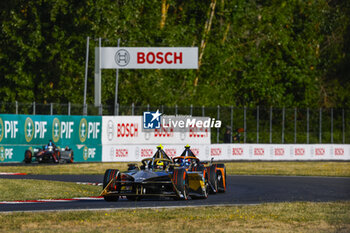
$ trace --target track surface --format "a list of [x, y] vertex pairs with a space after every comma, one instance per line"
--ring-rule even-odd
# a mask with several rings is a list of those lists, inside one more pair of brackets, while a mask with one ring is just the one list
[[[86, 200], [67, 202], [34, 203], [14, 204], [0, 204], [0, 212], [15, 211], [54, 210], [83, 209], [126, 208], [153, 207], [182, 206], [221, 205], [244, 204], [254, 204], [268, 202], [278, 202], [309, 201], [318, 202], [342, 200], [350, 200], [350, 178], [305, 177], [269, 176], [228, 176], [227, 184], [228, 186], [226, 193], [211, 195], [205, 200], [174, 201], [169, 199], [146, 199], [136, 202], [127, 201], [126, 199], [121, 199], [117, 202], [106, 202], [103, 200]], [[103, 175], [27, 175], [25, 176], [0, 176], [0, 178], [15, 179], [29, 179], [50, 180], [76, 182], [102, 182]]]

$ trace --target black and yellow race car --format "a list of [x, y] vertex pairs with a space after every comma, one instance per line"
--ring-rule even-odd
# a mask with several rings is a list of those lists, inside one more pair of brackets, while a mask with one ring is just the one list
[[203, 173], [203, 177], [207, 177], [208, 182], [209, 192], [214, 194], [218, 192], [226, 192], [226, 169], [224, 164], [218, 163], [213, 163], [213, 161], [207, 162], [201, 162], [193, 153], [190, 149], [190, 145], [185, 145], [185, 149], [181, 155], [173, 158], [173, 161], [176, 166], [185, 168], [188, 173], [191, 174], [198, 172]]
[[119, 197], [124, 196], [129, 200], [139, 200], [144, 197], [156, 196], [171, 197], [177, 200], [181, 199], [186, 201], [190, 196], [192, 199], [199, 198], [208, 198], [208, 175], [205, 175], [205, 171], [191, 171], [174, 163], [174, 162], [164, 151], [162, 146], [160, 145], [152, 158], [147, 158], [142, 160], [142, 165], [130, 164], [128, 170], [129, 171], [121, 172], [117, 169], [107, 169], [104, 175], [103, 186], [103, 190], [101, 194], [106, 201], [118, 201]]

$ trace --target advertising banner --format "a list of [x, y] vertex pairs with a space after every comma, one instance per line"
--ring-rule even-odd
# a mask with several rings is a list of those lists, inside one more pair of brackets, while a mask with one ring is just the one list
[[101, 62], [99, 69], [198, 69], [198, 47], [104, 47], [98, 48], [95, 48], [95, 54], [98, 55], [100, 50], [100, 60], [96, 59], [96, 63]]
[[179, 145], [194, 144], [210, 144], [211, 137], [210, 128], [203, 130], [193, 127], [185, 128], [181, 130], [177, 130], [173, 127], [161, 127], [158, 129], [151, 129], [143, 130], [143, 121], [142, 116], [106, 116], [102, 118], [102, 145], [132, 145], [167, 144], [175, 144]]
[[51, 140], [58, 148], [64, 148], [67, 146], [74, 150], [74, 161], [101, 161], [101, 153], [102, 147], [101, 143], [102, 125], [102, 117], [98, 116], [67, 116], [27, 115], [22, 115], [0, 114], [0, 162], [15, 162], [22, 161], [24, 157], [24, 153], [26, 149], [31, 149], [45, 145]]
[[[212, 159], [215, 161], [304, 161], [339, 160], [350, 160], [350, 145], [336, 144], [281, 144], [213, 144], [209, 145], [191, 145], [191, 149], [198, 158], [204, 161], [209, 161]], [[152, 145], [126, 145], [122, 146], [104, 145], [102, 161], [107, 162], [129, 161], [138, 162], [145, 158], [152, 157], [157, 149], [157, 144]], [[178, 156], [184, 151], [184, 146], [178, 145], [166, 144], [164, 145], [164, 151], [171, 157]]]

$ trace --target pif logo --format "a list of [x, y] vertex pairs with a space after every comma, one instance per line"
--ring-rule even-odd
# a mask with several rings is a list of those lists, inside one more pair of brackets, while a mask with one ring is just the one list
[[82, 118], [80, 122], [79, 129], [79, 137], [81, 142], [85, 142], [85, 141], [87, 137], [87, 122], [85, 118]]
[[83, 152], [83, 159], [86, 160], [87, 160], [89, 156], [89, 152], [88, 147], [85, 146]]
[[52, 137], [54, 142], [58, 142], [60, 138], [60, 123], [59, 119], [55, 118], [54, 119], [52, 125]]
[[243, 153], [243, 148], [233, 148], [232, 151], [232, 155], [242, 155]]
[[4, 126], [2, 118], [0, 118], [0, 143], [2, 141], [4, 133]]
[[4, 147], [0, 147], [0, 160], [3, 162], [5, 159], [5, 151]]
[[31, 118], [27, 117], [25, 123], [24, 131], [25, 135], [26, 141], [29, 142], [33, 139], [34, 131], [34, 124]]

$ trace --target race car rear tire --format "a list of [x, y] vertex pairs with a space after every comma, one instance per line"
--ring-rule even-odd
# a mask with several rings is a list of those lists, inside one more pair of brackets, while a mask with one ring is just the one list
[[218, 185], [218, 192], [225, 192], [226, 190], [227, 185], [226, 174], [226, 168], [224, 164], [216, 164], [217, 168], [223, 168], [224, 170], [223, 175], [221, 170], [217, 169]]
[[181, 168], [180, 169], [176, 169], [174, 170], [172, 179], [175, 185], [176, 189], [180, 192], [182, 196], [178, 196], [174, 198], [177, 200], [181, 200], [179, 199], [186, 200], [187, 200], [189, 195], [189, 185], [188, 176], [186, 170], [187, 169]]
[[207, 167], [207, 171], [209, 176], [209, 180], [210, 188], [209, 190], [211, 194], [216, 194], [218, 190], [218, 182], [216, 170], [216, 165], [212, 165], [209, 167]]
[[[114, 182], [113, 181], [107, 189], [107, 191], [117, 191], [119, 187], [118, 187], [116, 182], [115, 181], [119, 181], [120, 179], [120, 174], [118, 169], [107, 169], [104, 175], [103, 184], [103, 189], [105, 189], [112, 179], [115, 178]], [[104, 196], [104, 200], [109, 202], [113, 201], [117, 201], [119, 200], [119, 196]]]
[[25, 156], [24, 161], [26, 163], [31, 163], [32, 161], [32, 152], [30, 150], [26, 150], [25, 152]]

